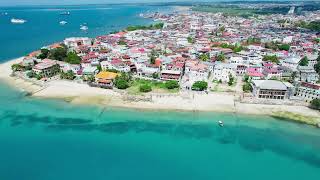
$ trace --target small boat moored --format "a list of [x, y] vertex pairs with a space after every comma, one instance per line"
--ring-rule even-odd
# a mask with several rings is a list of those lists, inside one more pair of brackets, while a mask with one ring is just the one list
[[64, 25], [68, 23], [65, 21], [60, 21], [59, 23], [60, 25]]
[[81, 25], [80, 29], [84, 31], [87, 31], [89, 28], [87, 26]]
[[218, 121], [219, 126], [223, 127], [224, 125], [223, 121], [218, 120], [220, 121]]
[[64, 12], [61, 12], [60, 15], [70, 15], [70, 12], [68, 11]]
[[28, 21], [25, 20], [23, 19], [18, 19], [12, 18], [11, 21], [12, 24], [23, 24]]

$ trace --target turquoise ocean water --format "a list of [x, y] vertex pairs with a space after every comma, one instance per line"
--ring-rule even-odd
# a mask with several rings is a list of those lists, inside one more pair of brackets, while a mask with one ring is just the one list
[[[230, 180], [239, 179], [253, 180], [288, 179], [293, 180], [308, 179], [320, 179], [320, 134], [318, 129], [305, 125], [277, 120], [271, 117], [201, 112], [180, 112], [148, 111], [97, 107], [91, 106], [75, 106], [62, 101], [37, 99], [24, 96], [24, 94], [0, 82], [0, 180], [68, 180], [72, 179], [83, 180], [92, 179], [97, 180], [148, 179], [183, 179], [187, 180], [218, 179]], [[1, 29], [0, 37], [12, 47], [17, 47], [14, 51], [8, 47], [7, 51], [0, 50], [2, 60], [23, 55], [26, 52], [43, 44], [61, 39], [65, 36], [79, 33], [78, 28], [80, 22], [86, 21], [93, 35], [110, 30], [112, 24], [118, 24], [114, 27], [124, 27], [128, 24], [141, 23], [150, 23], [133, 15], [158, 7], [150, 7], [116, 6], [119, 10], [109, 15], [104, 9], [87, 10], [83, 7], [75, 10], [69, 18], [74, 18], [75, 24], [71, 29], [57, 25], [59, 16], [55, 10], [41, 10], [28, 7], [24, 12], [22, 8], [8, 11], [22, 14], [17, 18], [24, 18], [31, 22], [37, 19], [44, 22], [37, 27], [29, 27], [5, 25], [6, 32]], [[50, 33], [43, 33], [49, 40], [39, 35], [40, 29], [49, 29]], [[217, 124], [218, 119], [225, 121], [225, 127], [221, 128]], [[75, 18], [77, 13], [83, 18], [92, 17], [93, 21]], [[105, 23], [101, 22], [104, 17], [113, 17], [104, 20], [110, 24], [104, 28]], [[22, 46], [23, 41], [30, 43], [30, 47]], [[16, 37], [15, 43], [9, 42], [10, 37]], [[41, 11], [53, 17], [40, 16]], [[8, 21], [1, 18], [1, 27]], [[31, 17], [30, 13], [35, 13], [37, 17]], [[17, 31], [12, 31], [16, 28], [25, 30]], [[22, 32], [30, 35], [23, 37]], [[55, 27], [51, 31], [49, 26]]]

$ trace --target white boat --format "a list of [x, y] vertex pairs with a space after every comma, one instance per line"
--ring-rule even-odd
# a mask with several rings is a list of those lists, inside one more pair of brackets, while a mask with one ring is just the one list
[[18, 19], [12, 18], [11, 21], [11, 23], [16, 24], [22, 24], [28, 21], [25, 20], [23, 19]]
[[223, 122], [219, 120], [219, 122], [218, 120], [219, 126], [223, 127], [224, 125], [224, 123]]
[[81, 25], [80, 29], [84, 31], [87, 31], [89, 28], [87, 26]]
[[59, 23], [60, 25], [64, 25], [68, 23], [65, 21], [60, 21]]
[[68, 11], [64, 12], [61, 12], [60, 15], [70, 15], [70, 12]]

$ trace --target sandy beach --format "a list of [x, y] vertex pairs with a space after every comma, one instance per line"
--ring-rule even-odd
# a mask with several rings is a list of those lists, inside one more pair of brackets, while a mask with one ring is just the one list
[[[223, 93], [218, 93], [200, 94], [196, 92], [181, 92], [178, 94], [155, 94], [153, 93], [142, 96], [142, 100], [130, 95], [126, 95], [122, 92], [111, 90], [91, 87], [86, 84], [81, 84], [76, 82], [61, 80], [55, 80], [47, 82], [42, 86], [31, 81], [24, 80], [18, 77], [11, 77], [11, 65], [15, 63], [20, 62], [23, 58], [18, 58], [0, 65], [0, 79], [15, 88], [31, 93], [32, 96], [36, 98], [47, 98], [62, 99], [71, 103], [78, 104], [88, 104], [93, 105], [142, 109], [165, 110], [199, 111], [228, 112], [243, 114], [268, 115], [288, 119], [292, 119], [296, 121], [315, 125], [320, 122], [320, 112], [316, 111], [304, 106], [273, 105], [255, 104], [246, 104], [237, 102], [233, 94]], [[144, 101], [143, 98], [149, 99]]]

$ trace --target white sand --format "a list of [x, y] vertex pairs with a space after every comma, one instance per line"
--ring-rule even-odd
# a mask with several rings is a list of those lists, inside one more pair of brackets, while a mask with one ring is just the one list
[[21, 61], [21, 58], [16, 59], [0, 65], [0, 79], [4, 80], [13, 86], [32, 93], [34, 97], [45, 98], [59, 98], [78, 104], [91, 104], [103, 106], [125, 107], [129, 108], [148, 109], [175, 110], [200, 111], [230, 112], [234, 112], [244, 114], [255, 114], [272, 115], [276, 112], [288, 112], [310, 117], [319, 118], [320, 116], [320, 112], [308, 108], [303, 106], [269, 105], [257, 104], [246, 104], [235, 102], [234, 95], [225, 93], [218, 93], [200, 94], [191, 92], [189, 93], [181, 93], [178, 95], [165, 95], [161, 94], [153, 95], [151, 102], [145, 101], [125, 101], [121, 94], [112, 90], [90, 87], [86, 84], [81, 84], [71, 81], [57, 80], [48, 82], [45, 87], [42, 87], [15, 77], [10, 77], [12, 64]]

